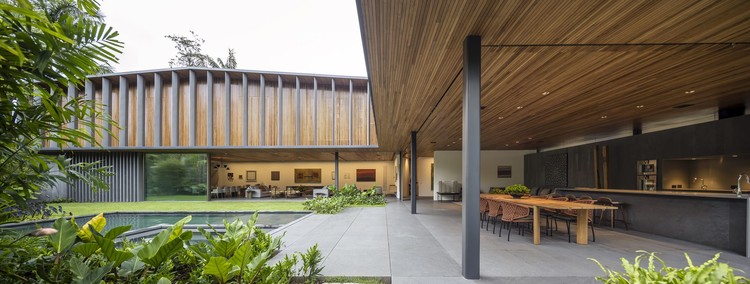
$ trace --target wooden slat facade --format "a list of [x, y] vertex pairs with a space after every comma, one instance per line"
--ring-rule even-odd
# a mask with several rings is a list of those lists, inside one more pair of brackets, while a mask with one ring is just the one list
[[[324, 76], [279, 74], [227, 70], [182, 68], [177, 69], [121, 74], [114, 74], [90, 77], [90, 95], [100, 104], [107, 100], [110, 104], [103, 108], [112, 119], [111, 135], [105, 132], [97, 140], [103, 147], [112, 149], [137, 148], [159, 149], [182, 148], [219, 149], [224, 148], [286, 148], [320, 146], [330, 151], [331, 146], [377, 148], [377, 138], [374, 133], [372, 110], [367, 91], [367, 79], [358, 77], [334, 78]], [[86, 89], [73, 89], [71, 95], [87, 96]], [[105, 80], [109, 82], [108, 93], [102, 92]], [[338, 85], [336, 91], [332, 93], [332, 84]], [[71, 124], [84, 130], [83, 124]], [[175, 132], [177, 144], [172, 143]], [[103, 123], [101, 119], [96, 119], [99, 126]], [[368, 139], [367, 130], [371, 131]]]

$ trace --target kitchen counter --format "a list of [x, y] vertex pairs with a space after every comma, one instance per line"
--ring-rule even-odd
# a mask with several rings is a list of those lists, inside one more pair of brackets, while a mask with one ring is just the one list
[[652, 195], [686, 197], [698, 197], [717, 198], [740, 199], [747, 199], [750, 197], [747, 193], [743, 193], [741, 197], [737, 197], [737, 195], [733, 193], [729, 193], [725, 191], [719, 192], [714, 192], [703, 190], [704, 191], [694, 190], [683, 190], [679, 191], [663, 190], [650, 191], [621, 189], [604, 189], [582, 188], [565, 188], [566, 191], [588, 193], [601, 193], [605, 194], [608, 193], [629, 194]]
[[650, 191], [619, 189], [562, 188], [556, 188], [557, 192], [562, 195], [571, 194], [578, 196], [587, 195], [595, 199], [602, 197], [608, 197], [625, 205], [626, 218], [630, 229], [706, 245], [719, 249], [731, 251], [746, 256], [750, 256], [749, 224], [750, 216], [748, 194], [744, 194], [740, 197], [732, 193], [697, 191]]

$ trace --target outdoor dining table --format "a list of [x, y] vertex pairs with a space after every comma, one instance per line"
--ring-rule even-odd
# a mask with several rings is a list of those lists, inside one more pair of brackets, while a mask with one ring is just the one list
[[563, 201], [540, 198], [514, 198], [510, 195], [496, 194], [480, 194], [480, 198], [488, 199], [512, 203], [531, 208], [533, 209], [533, 241], [535, 245], [540, 244], [541, 235], [540, 234], [540, 209], [543, 208], [557, 210], [573, 210], [577, 213], [576, 228], [576, 243], [583, 245], [588, 244], [588, 220], [589, 210], [595, 210], [616, 209], [616, 207], [590, 204]]

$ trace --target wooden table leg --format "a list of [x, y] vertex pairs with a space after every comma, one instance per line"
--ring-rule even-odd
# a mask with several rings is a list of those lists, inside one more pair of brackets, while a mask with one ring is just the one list
[[535, 245], [539, 245], [540, 243], [540, 230], [541, 232], [540, 225], [540, 219], [539, 221], [540, 216], [539, 207], [535, 206], [533, 206], [533, 241]]
[[583, 209], [577, 210], [576, 231], [576, 238], [577, 236], [576, 242], [579, 244], [586, 245], [588, 242], [588, 211], [591, 209]]

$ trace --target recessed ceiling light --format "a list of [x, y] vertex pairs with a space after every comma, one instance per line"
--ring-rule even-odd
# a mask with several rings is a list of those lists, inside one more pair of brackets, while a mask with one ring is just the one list
[[736, 155], [731, 155], [731, 157], [736, 158], [739, 156], [735, 154]]
[[457, 142], [455, 141], [451, 142], [454, 144]]
[[505, 144], [506, 147], [511, 145], [509, 145], [509, 144]]
[[599, 118], [604, 119], [605, 119], [609, 116], [604, 115]]
[[532, 140], [532, 137], [529, 137], [528, 140]]
[[519, 110], [523, 108], [523, 106], [518, 106], [517, 109], [519, 109]]
[[546, 91], [541, 94], [544, 96], [548, 95], [551, 93], [547, 91]]
[[516, 144], [520, 143], [520, 141], [515, 141]]
[[642, 108], [645, 106], [643, 105], [637, 105], [636, 108]]
[[501, 115], [498, 119], [502, 120], [503, 119], [505, 118], [502, 116]]
[[685, 91], [685, 94], [691, 94], [695, 93], [695, 90], [688, 90], [690, 91]]
[[462, 140], [462, 138], [459, 138], [459, 140]]

